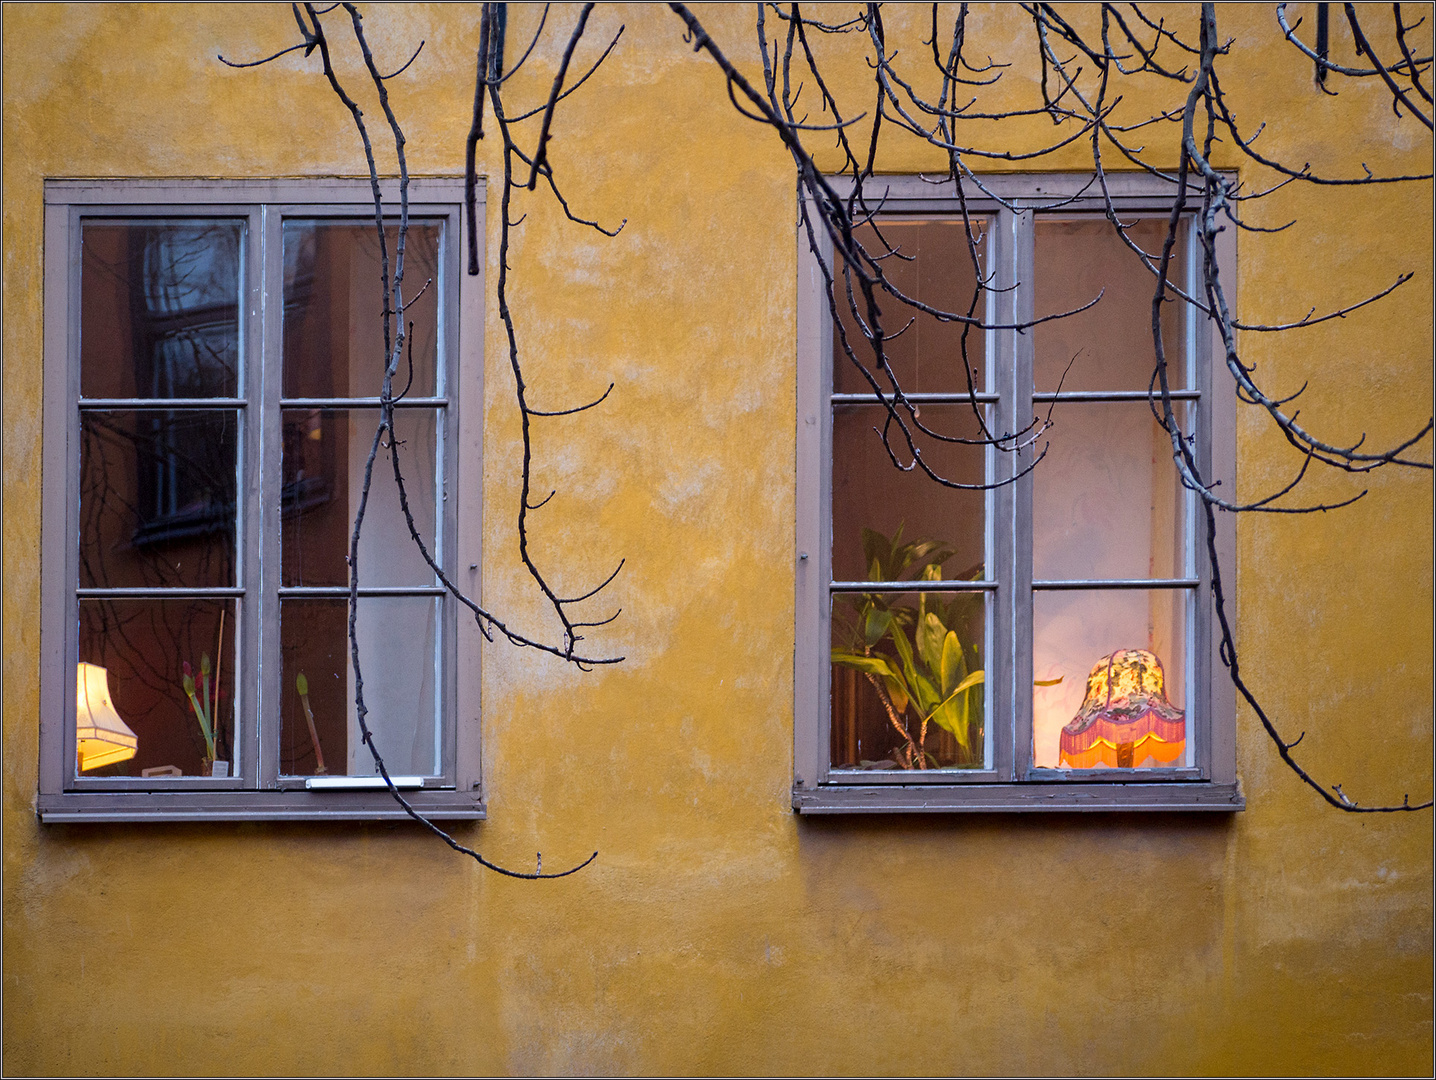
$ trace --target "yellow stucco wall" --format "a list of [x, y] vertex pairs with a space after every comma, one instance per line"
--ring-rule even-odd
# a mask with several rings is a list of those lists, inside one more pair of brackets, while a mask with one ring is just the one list
[[[1432, 815], [1347, 816], [1328, 809], [1283, 768], [1248, 712], [1240, 712], [1238, 766], [1249, 809], [1226, 816], [1005, 816], [799, 820], [791, 811], [794, 471], [794, 258], [792, 167], [774, 137], [736, 116], [708, 59], [692, 55], [665, 7], [598, 8], [591, 33], [628, 29], [610, 64], [560, 112], [554, 156], [581, 211], [628, 228], [613, 242], [568, 225], [540, 198], [515, 238], [513, 298], [537, 407], [562, 407], [618, 383], [602, 409], [540, 429], [534, 487], [560, 490], [535, 527], [536, 554], [566, 586], [590, 583], [628, 557], [610, 596], [625, 614], [597, 640], [629, 660], [591, 675], [500, 646], [484, 654], [484, 743], [491, 818], [459, 836], [512, 865], [600, 858], [577, 877], [532, 885], [487, 874], [406, 826], [38, 826], [36, 819], [43, 177], [355, 175], [364, 167], [355, 136], [313, 64], [294, 55], [260, 71], [227, 71], [212, 58], [272, 53], [296, 36], [287, 6], [7, 6], [4, 15], [4, 1063], [5, 1073], [490, 1072], [1113, 1072], [1423, 1073], [1432, 1067]], [[1357, 507], [1318, 517], [1244, 519], [1239, 527], [1238, 618], [1246, 671], [1313, 771], [1367, 802], [1429, 796], [1432, 782], [1432, 486], [1429, 472], [1318, 481], [1322, 494], [1372, 491]], [[1338, 440], [1366, 431], [1377, 446], [1418, 429], [1431, 412], [1431, 187], [1287, 190], [1256, 213], [1262, 225], [1300, 216], [1297, 231], [1241, 239], [1239, 306], [1247, 319], [1276, 320], [1343, 303], [1409, 269], [1417, 278], [1381, 309], [1293, 336], [1243, 342], [1272, 388], [1312, 381], [1302, 416]], [[1430, 169], [1431, 139], [1372, 86], [1319, 97], [1264, 6], [1224, 6], [1219, 17], [1242, 47], [1229, 84], [1246, 120], [1275, 116], [1267, 149], [1338, 172]], [[477, 8], [378, 7], [366, 22], [388, 67], [426, 38], [421, 60], [391, 87], [418, 174], [460, 171], [477, 36]], [[489, 320], [484, 593], [494, 608], [535, 626], [543, 611], [515, 566], [516, 420], [495, 317]], [[1239, 417], [1240, 492], [1251, 496], [1290, 474], [1295, 455], [1255, 417]], [[750, 8], [700, 12], [731, 56], [754, 59]], [[548, 86], [563, 42], [550, 34], [513, 90], [536, 98]], [[917, 51], [927, 8], [899, 5], [888, 13], [889, 39]], [[1022, 15], [981, 10], [983, 52], [1016, 38]], [[941, 168], [928, 153], [891, 141], [882, 169]], [[536, 8], [511, 4], [510, 57], [536, 24]], [[860, 68], [836, 80], [866, 97]], [[1082, 167], [1079, 150], [1043, 168]]]

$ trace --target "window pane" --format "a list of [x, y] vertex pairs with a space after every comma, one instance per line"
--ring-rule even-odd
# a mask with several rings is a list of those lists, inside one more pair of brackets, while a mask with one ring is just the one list
[[[940, 570], [949, 581], [984, 576], [987, 491], [943, 488], [918, 468], [904, 471], [894, 466], [879, 432], [888, 413], [882, 406], [837, 406], [833, 416], [833, 575], [835, 580], [873, 580], [873, 556], [884, 548], [932, 540], [949, 553]], [[987, 450], [981, 446], [942, 442], [920, 432], [908, 421], [924, 460], [942, 478], [960, 483], [983, 484]], [[970, 404], [926, 406], [920, 409], [919, 420], [927, 428], [949, 438], [981, 439], [981, 432]], [[921, 562], [910, 562], [906, 572], [891, 566], [892, 558], [885, 558], [877, 573], [892, 580], [916, 577], [921, 571]], [[904, 466], [913, 460], [900, 431], [894, 425], [888, 441]], [[868, 530], [880, 535], [864, 537]]]
[[1186, 737], [1188, 626], [1192, 594], [1187, 590], [1038, 591], [1034, 593], [1034, 681], [1053, 685], [1034, 685], [1033, 739], [1035, 764], [1040, 767], [1089, 768], [1184, 766], [1193, 761], [1190, 740]]
[[[377, 775], [371, 753], [363, 743], [358, 724], [347, 631], [348, 605], [343, 599], [281, 601], [281, 643], [282, 657], [280, 770], [287, 775]], [[356, 624], [368, 724], [390, 774], [435, 775], [442, 771], [439, 759], [441, 748], [436, 677], [439, 598], [423, 597], [360, 597]]]
[[[874, 257], [891, 247], [899, 253], [882, 258], [880, 264], [886, 279], [905, 295], [944, 312], [985, 319], [986, 293], [979, 295], [966, 228], [961, 220], [887, 220], [880, 223], [881, 240], [871, 225], [856, 229], [856, 237]], [[967, 365], [973, 370], [973, 386], [980, 391], [985, 388], [985, 332], [975, 327], [964, 334], [967, 323], [940, 320], [926, 313], [919, 313], [884, 291], [877, 296], [884, 334], [903, 333], [886, 343], [887, 358], [904, 392], [967, 392], [969, 383], [963, 372], [964, 339]], [[891, 381], [877, 369], [875, 357], [851, 309], [841, 272], [835, 279], [837, 307], [848, 346], [886, 392], [891, 390]], [[869, 393], [872, 387], [843, 350], [842, 335], [834, 331], [834, 390], [841, 393]], [[986, 267], [986, 219], [972, 219], [980, 263]], [[855, 282], [852, 290], [864, 323], [868, 320], [867, 306]]]
[[[1153, 376], [1155, 356], [1151, 327], [1151, 305], [1157, 280], [1103, 217], [1068, 220], [1039, 219], [1035, 225], [1035, 315], [1039, 317], [1076, 309], [1101, 295], [1099, 302], [1082, 313], [1034, 327], [1034, 387], [1039, 392], [1084, 390], [1146, 390]], [[1163, 307], [1163, 338], [1170, 387], [1183, 388], [1189, 386], [1185, 345], [1185, 306], [1170, 302]], [[1167, 229], [1166, 218], [1134, 221], [1127, 235], [1149, 255], [1160, 256]], [[1180, 285], [1185, 279], [1185, 229], [1174, 250], [1169, 279]]]
[[[1180, 482], [1168, 433], [1158, 424], [1147, 402], [1119, 403], [1060, 403], [1053, 407], [1047, 454], [1033, 470], [1033, 575], [1035, 579], [1166, 578], [1187, 576], [1188, 497]], [[1189, 408], [1179, 405], [1175, 414], [1187, 431]]]
[[[284, 586], [348, 585], [349, 576], [347, 560], [354, 520], [362, 493], [365, 469], [379, 417], [378, 409], [344, 410], [286, 409], [283, 413], [282, 557]], [[381, 444], [373, 467], [359, 550], [360, 582], [364, 586], [432, 585], [435, 578], [414, 542], [402, 510], [388, 445]], [[395, 409], [395, 435], [408, 507], [429, 554], [438, 562], [435, 533], [435, 470], [437, 409]]]
[[832, 686], [831, 767], [866, 770], [933, 768], [979, 769], [990, 766], [984, 668], [988, 653], [986, 593], [922, 593], [838, 594], [832, 598]]
[[[287, 397], [362, 397], [380, 395], [386, 356], [382, 314], [386, 305], [380, 247], [374, 225], [356, 222], [336, 223], [291, 220], [284, 222], [284, 333], [283, 394]], [[409, 385], [409, 360], [414, 364], [410, 396], [432, 396], [436, 391], [438, 265], [440, 226], [411, 221], [407, 236], [403, 288], [405, 331], [410, 321], [414, 326], [393, 387], [396, 397]], [[395, 270], [398, 229], [386, 229], [390, 275]]]
[[193, 221], [132, 224], [84, 224], [82, 232], [81, 391], [83, 396], [156, 398], [232, 396], [238, 395], [240, 354], [239, 300], [243, 223], [230, 221]]
[[222, 586], [235, 584], [236, 473], [239, 413], [235, 410], [86, 411], [81, 414], [80, 579], [81, 587]]
[[[213, 761], [223, 762], [226, 776], [237, 772], [234, 700], [238, 631], [233, 600], [193, 599], [79, 600], [79, 658], [81, 665], [76, 723], [80, 741], [79, 776], [140, 776], [148, 769], [159, 775], [209, 776]], [[127, 742], [134, 746], [134, 756], [87, 769], [87, 762], [116, 757]]]

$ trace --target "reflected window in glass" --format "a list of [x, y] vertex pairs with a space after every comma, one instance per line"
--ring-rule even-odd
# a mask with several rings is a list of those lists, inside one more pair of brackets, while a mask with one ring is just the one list
[[[199, 816], [345, 818], [403, 815], [387, 794], [372, 787], [377, 767], [359, 728], [350, 640], [350, 568], [359, 567], [355, 630], [372, 742], [423, 809], [442, 817], [481, 817], [475, 688], [457, 677], [459, 661], [476, 666], [477, 635], [462, 632], [435, 568], [455, 577], [460, 555], [478, 563], [478, 535], [459, 540], [453, 486], [479, 474], [478, 439], [459, 452], [459, 402], [481, 406], [476, 368], [465, 378], [460, 356], [476, 352], [482, 328], [464, 325], [474, 292], [457, 271], [463, 186], [447, 180], [414, 183], [405, 246], [404, 345], [392, 387], [392, 424], [378, 438], [387, 355], [384, 270], [397, 267], [399, 222], [387, 220], [382, 244], [374, 225], [368, 184], [345, 182], [86, 183], [47, 183], [47, 263], [55, 268], [47, 313], [47, 415], [74, 435], [45, 441], [46, 549], [66, 555], [46, 562], [42, 739], [41, 819], [104, 820]], [[366, 509], [356, 561], [349, 542], [361, 501]], [[366, 502], [362, 496], [371, 452], [376, 454]]]

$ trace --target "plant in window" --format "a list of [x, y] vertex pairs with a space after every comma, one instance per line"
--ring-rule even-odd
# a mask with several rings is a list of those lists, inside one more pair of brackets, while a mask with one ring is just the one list
[[[970, 606], [981, 599], [975, 594], [957, 594], [945, 603], [935, 594], [921, 592], [916, 609], [901, 606], [881, 594], [861, 594], [850, 599], [856, 615], [849, 634], [851, 647], [832, 649], [832, 662], [860, 670], [876, 692], [891, 725], [901, 741], [894, 749], [892, 762], [864, 762], [864, 767], [889, 767], [892, 763], [908, 770], [940, 766], [939, 758], [927, 749], [929, 725], [935, 725], [956, 740], [955, 766], [972, 767], [981, 765], [983, 742], [983, 671], [977, 645], [964, 645], [958, 632], [971, 620]], [[923, 540], [903, 544], [901, 524], [891, 539], [871, 529], [862, 529], [862, 543], [870, 581], [896, 581], [916, 565], [918, 580], [941, 581], [941, 566], [955, 551], [941, 541]], [[915, 723], [908, 723], [909, 709], [915, 714]], [[981, 576], [979, 568], [966, 577]]]
[[201, 775], [211, 775], [217, 758], [218, 724], [220, 687], [219, 672], [215, 670], [215, 679], [211, 687], [211, 660], [208, 653], [203, 653], [200, 662], [200, 681], [198, 687], [189, 661], [182, 662], [182, 686], [192, 711], [198, 722], [205, 745], [205, 755], [202, 761]]
[[[801, 6], [756, 5], [755, 27], [763, 80], [751, 82], [685, 4], [671, 3], [695, 52], [705, 52], [720, 69], [736, 109], [779, 135], [797, 173], [799, 227], [836, 330], [836, 369], [848, 372], [839, 407], [871, 404], [885, 456], [899, 472], [929, 480], [948, 495], [993, 483], [947, 464], [931, 448], [982, 447], [1006, 469], [998, 484], [1038, 484], [1051, 418], [1032, 407], [992, 424], [976, 355], [992, 332], [1022, 335], [1096, 307], [1103, 295], [1095, 289], [1076, 307], [1008, 303], [1018, 286], [983, 262], [993, 236], [983, 210], [1016, 220], [1073, 207], [1087, 196], [1150, 278], [1151, 349], [1143, 383], [1124, 392], [1145, 396], [1160, 436], [1154, 439], [1194, 502], [1193, 550], [1207, 580], [1171, 579], [1160, 588], [1191, 590], [1218, 645], [1215, 658], [1297, 777], [1337, 810], [1372, 813], [1429, 809], [1432, 802], [1364, 806], [1316, 778], [1291, 754], [1302, 738], [1285, 739], [1241, 672], [1230, 608], [1230, 562], [1218, 515], [1324, 513], [1366, 496], [1295, 504], [1287, 500], [1318, 464], [1349, 474], [1433, 467], [1419, 449], [1433, 431], [1432, 420], [1385, 448], [1318, 435], [1286, 408], [1291, 400], [1264, 386], [1238, 332], [1252, 339], [1343, 318], [1413, 280], [1410, 273], [1341, 307], [1287, 321], [1243, 322], [1234, 313], [1231, 269], [1222, 267], [1235, 231], [1269, 232], [1254, 220], [1259, 201], [1293, 185], [1346, 186], [1430, 181], [1428, 171], [1334, 175], [1304, 159], [1288, 160], [1266, 142], [1254, 145], [1269, 121], [1239, 123], [1229, 88], [1240, 80], [1235, 38], [1219, 29], [1220, 4], [1200, 4], [1186, 33], [1131, 6], [1089, 5], [1061, 14], [1050, 4], [1027, 5], [1037, 69], [1020, 76], [1040, 92], [1035, 102], [1020, 102], [1005, 60], [975, 62], [984, 15], [957, 4], [945, 35], [939, 5], [932, 5], [923, 50], [898, 46], [910, 9], [898, 19], [873, 2], [839, 22], [806, 17]], [[1241, 502], [1200, 445], [1212, 412], [1189, 404], [1169, 336], [1189, 316], [1215, 344], [1213, 369], [1232, 376], [1220, 389], [1255, 409], [1304, 457], [1293, 480]], [[941, 185], [925, 167], [922, 185], [946, 188], [946, 214], [963, 229], [946, 260], [970, 285], [939, 301], [903, 280], [916, 254], [874, 219], [895, 211], [883, 147], [901, 131], [947, 158]], [[1323, 93], [1328, 73], [1385, 84], [1395, 115], [1432, 130], [1431, 96], [1421, 80], [1434, 61], [1407, 38], [1421, 23], [1392, 6], [1393, 38], [1372, 41], [1355, 4], [1344, 7], [1360, 67], [1333, 62], [1324, 30], [1309, 48], [1280, 3], [1275, 15], [1283, 37], [1312, 62]], [[1066, 159], [1083, 142], [1091, 145], [1091, 179], [1057, 198], [1044, 189], [1000, 195], [982, 174], [990, 163]], [[842, 105], [826, 45], [850, 34], [863, 42], [872, 82], [853, 113]], [[1140, 241], [1141, 202], [1123, 194], [1132, 179], [1109, 171], [1114, 160], [1171, 187], [1153, 201], [1167, 228], [1155, 243]], [[934, 386], [935, 368], [911, 363], [925, 317], [956, 331], [937, 370], [949, 364], [956, 378]], [[937, 404], [958, 404], [965, 394], [976, 431], [934, 422]], [[1169, 92], [1166, 99], [1126, 94], [1128, 80]], [[1045, 114], [1056, 130], [1031, 139], [1028, 118]], [[1078, 582], [1034, 577], [1034, 595]], [[1036, 770], [1058, 765], [1055, 738], [1049, 755], [1032, 759]], [[1235, 798], [1234, 769], [1223, 763], [1224, 780]], [[1223, 159], [1242, 163], [1242, 175], [1220, 168]], [[816, 85], [820, 106], [799, 97]], [[1055, 714], [1038, 725], [1050, 736]]]

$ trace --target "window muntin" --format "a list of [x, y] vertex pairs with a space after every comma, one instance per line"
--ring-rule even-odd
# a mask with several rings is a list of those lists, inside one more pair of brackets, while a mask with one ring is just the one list
[[[982, 448], [988, 478], [1011, 479], [1046, 443], [1048, 456], [1032, 473], [986, 494], [989, 569], [971, 588], [987, 589], [985, 702], [989, 748], [982, 767], [907, 770], [873, 765], [892, 754], [856, 753], [855, 729], [881, 738], [882, 697], [857, 661], [828, 662], [800, 623], [794, 806], [803, 811], [1129, 806], [1238, 808], [1232, 761], [1229, 690], [1212, 692], [1204, 548], [1195, 543], [1195, 505], [1176, 477], [1169, 436], [1154, 422], [1149, 404], [1152, 276], [1112, 231], [1098, 200], [1081, 198], [1079, 181], [1009, 177], [995, 180], [1008, 205], [969, 200], [994, 288], [986, 297], [990, 322], [1018, 321], [1084, 304], [1106, 289], [1094, 310], [1020, 334], [989, 330], [983, 348], [991, 366], [978, 401], [1004, 432], [1051, 413], [1054, 425], [1034, 449], [1020, 456]], [[854, 637], [839, 628], [849, 582], [856, 521], [904, 518], [882, 500], [918, 477], [894, 469], [876, 434], [859, 455], [840, 417], [858, 407], [841, 342], [821, 291], [800, 293], [799, 618], [819, 621], [828, 650]], [[1163, 311], [1169, 383], [1199, 462], [1213, 461], [1205, 328], [1178, 302]], [[881, 178], [884, 214], [875, 224], [885, 237], [915, 237], [937, 220], [962, 233], [960, 207], [915, 178]], [[1144, 250], [1159, 252], [1169, 214], [1162, 195], [1136, 182], [1115, 193], [1119, 212]], [[1115, 657], [1118, 668], [1146, 671], [1144, 691], [1163, 681], [1162, 692], [1087, 706], [1085, 688], [1099, 659]], [[1105, 707], [1115, 717], [1122, 706], [1150, 714], [1141, 748], [1090, 746]], [[924, 372], [925, 385], [961, 380], [950, 348], [906, 359], [910, 374]], [[855, 517], [846, 460], [869, 457], [888, 470], [866, 482], [874, 495]], [[903, 539], [951, 545], [941, 513], [926, 504]], [[1196, 270], [1186, 223], [1173, 252], [1172, 280], [1188, 288]], [[916, 392], [904, 382], [926, 421], [936, 403], [972, 411], [965, 397]], [[799, 250], [808, 283], [820, 279], [802, 237]], [[939, 506], [952, 494], [927, 479], [927, 497]], [[1125, 787], [1135, 781], [1168, 783], [1160, 794]], [[1068, 737], [1063, 757], [1061, 732], [1084, 714], [1088, 722]], [[867, 696], [867, 727], [847, 719]], [[820, 488], [814, 501], [801, 497], [805, 475]], [[1024, 793], [1033, 781], [1049, 792], [1040, 802]], [[954, 273], [972, 278], [965, 249]], [[1178, 741], [1146, 754], [1161, 734]], [[936, 371], [945, 365], [959, 376], [945, 379]], [[941, 795], [933, 784], [963, 785]], [[1066, 186], [1075, 198], [1046, 195]], [[1135, 649], [1152, 655], [1134, 666]]]
[[[346, 790], [373, 776], [372, 760], [355, 732], [345, 618], [300, 618], [298, 613], [345, 607], [348, 528], [305, 529], [325, 507], [349, 503], [355, 445], [372, 441], [383, 355], [382, 334], [359, 327], [382, 309], [368, 185], [346, 182], [53, 182], [47, 183], [45, 527], [41, 813], [43, 820], [140, 819], [148, 817], [383, 817], [404, 813], [382, 792]], [[360, 633], [370, 725], [392, 773], [418, 777], [417, 806], [440, 817], [480, 817], [475, 681], [456, 676], [456, 647], [474, 664], [479, 637], [456, 630], [453, 608], [408, 537], [386, 455], [380, 454], [361, 551]], [[406, 298], [415, 330], [395, 391], [409, 390], [395, 416], [409, 502], [427, 549], [453, 575], [461, 556], [478, 563], [478, 530], [459, 548], [450, 486], [478, 473], [478, 438], [458, 439], [458, 399], [481, 402], [478, 329], [459, 336], [460, 310], [479, 311], [480, 283], [461, 280], [452, 238], [459, 235], [462, 184], [429, 180], [412, 186]], [[298, 313], [323, 320], [354, 356], [321, 353], [326, 369], [291, 388], [314, 396], [280, 397], [287, 328]], [[136, 745], [132, 759], [79, 770], [76, 710], [93, 702], [102, 728], [112, 712]], [[307, 789], [317, 763], [285, 643], [314, 637], [311, 706], [329, 751], [325, 773], [341, 786], [323, 795]], [[348, 307], [295, 295], [297, 277], [324, 278], [286, 239], [342, 254]], [[285, 459], [286, 438], [309, 450], [329, 437], [332, 454]], [[378, 647], [381, 627], [398, 628], [403, 641]], [[281, 541], [286, 526], [305, 542], [289, 553]], [[468, 355], [468, 377], [454, 381], [460, 352]], [[341, 366], [357, 385], [333, 384]]]

